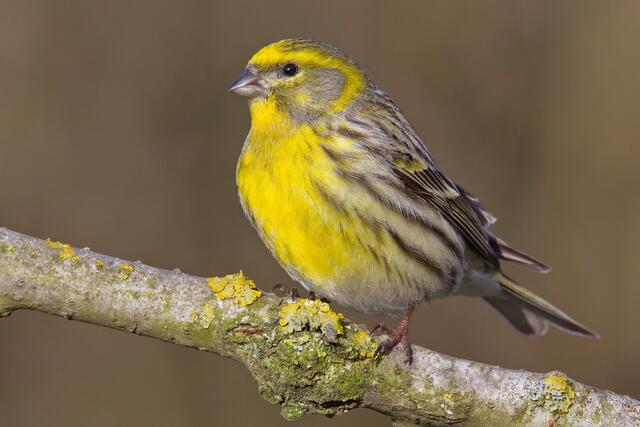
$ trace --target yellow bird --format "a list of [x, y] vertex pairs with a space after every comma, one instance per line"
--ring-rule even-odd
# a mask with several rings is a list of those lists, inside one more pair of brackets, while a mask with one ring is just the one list
[[249, 99], [251, 126], [237, 168], [237, 184], [242, 206], [249, 220], [271, 252], [292, 278], [317, 295], [366, 313], [405, 314], [398, 327], [392, 330], [379, 325], [389, 335], [377, 350], [387, 352], [402, 343], [409, 363], [412, 354], [408, 339], [409, 320], [414, 307], [421, 302], [452, 295], [480, 296], [495, 308], [523, 334], [542, 335], [548, 330], [548, 322], [567, 332], [590, 337], [598, 336], [546, 301], [515, 283], [501, 272], [500, 260], [514, 261], [547, 273], [549, 268], [537, 260], [513, 248], [488, 230], [496, 219], [481, 206], [477, 198], [457, 185], [438, 168], [428, 149], [400, 110], [387, 94], [375, 85], [355, 62], [335, 47], [314, 40], [288, 39], [264, 47], [251, 58], [245, 70], [231, 86], [230, 91]]

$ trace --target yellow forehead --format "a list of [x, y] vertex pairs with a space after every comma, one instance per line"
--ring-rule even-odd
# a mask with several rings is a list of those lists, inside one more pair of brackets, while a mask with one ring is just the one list
[[306, 43], [295, 40], [281, 40], [265, 47], [260, 50], [250, 59], [249, 63], [262, 67], [268, 67], [289, 62], [297, 63], [302, 65], [307, 64], [324, 67], [332, 67], [342, 69], [357, 69], [356, 66], [343, 58], [331, 54], [319, 45], [314, 45], [312, 42]]

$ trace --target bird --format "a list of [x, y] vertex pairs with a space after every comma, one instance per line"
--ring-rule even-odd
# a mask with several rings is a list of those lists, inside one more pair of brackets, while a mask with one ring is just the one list
[[386, 333], [376, 352], [388, 354], [398, 345], [404, 349], [406, 362], [411, 364], [413, 352], [408, 338], [410, 318], [417, 304], [454, 295], [480, 297], [496, 309], [522, 334], [538, 336], [547, 333], [549, 323], [564, 331], [587, 337], [599, 336], [550, 303], [515, 282], [502, 271], [501, 262], [512, 261], [545, 273], [551, 269], [540, 261], [510, 246], [489, 229], [497, 219], [481, 205], [479, 199], [444, 174], [407, 118], [389, 96], [372, 81], [355, 61], [333, 45], [309, 39], [285, 39], [265, 46], [252, 56], [241, 75], [232, 84], [229, 91], [248, 99], [251, 124], [236, 168], [236, 184], [244, 213], [264, 243], [290, 277], [316, 296], [368, 314], [403, 315], [395, 329], [380, 323], [372, 330]]

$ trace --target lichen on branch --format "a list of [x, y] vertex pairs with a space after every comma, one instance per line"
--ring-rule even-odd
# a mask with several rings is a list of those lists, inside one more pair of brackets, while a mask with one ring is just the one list
[[470, 425], [474, 426], [567, 425], [640, 425], [640, 403], [630, 398], [583, 385], [558, 372], [543, 374], [512, 370], [458, 359], [414, 346], [414, 364], [408, 367], [395, 352], [386, 357], [374, 357], [377, 339], [322, 301], [284, 298], [260, 291], [253, 282], [241, 273], [208, 279], [156, 268], [95, 253], [52, 240], [41, 240], [0, 228], [0, 317], [19, 309], [34, 310], [144, 335], [230, 357], [244, 363], [257, 381], [259, 393], [270, 402], [280, 405], [282, 415], [288, 419], [296, 419], [308, 413], [336, 415], [357, 407], [369, 408], [387, 415], [398, 425]]

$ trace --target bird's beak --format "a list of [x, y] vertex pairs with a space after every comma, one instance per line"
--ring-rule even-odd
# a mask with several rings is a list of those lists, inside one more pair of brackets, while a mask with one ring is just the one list
[[245, 71], [234, 81], [229, 89], [229, 91], [244, 97], [250, 98], [266, 95], [266, 89], [264, 85], [264, 81], [261, 77], [256, 75], [250, 69], [245, 69]]

